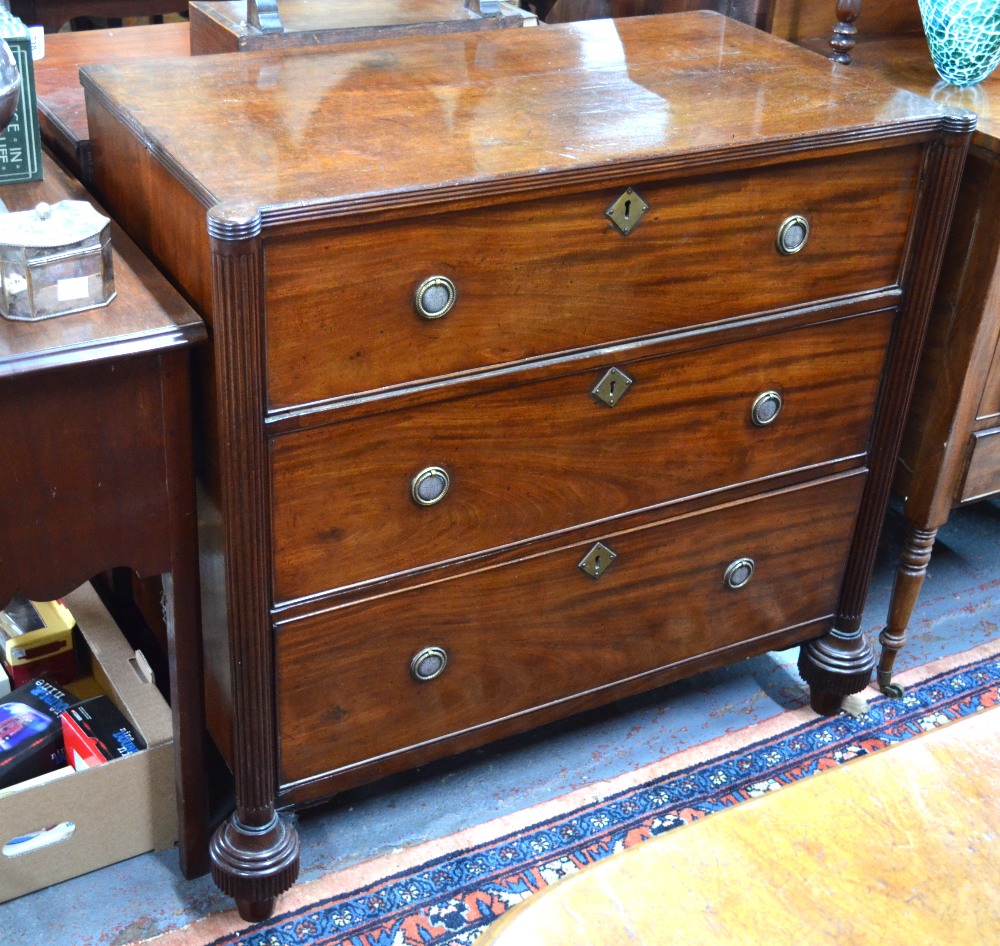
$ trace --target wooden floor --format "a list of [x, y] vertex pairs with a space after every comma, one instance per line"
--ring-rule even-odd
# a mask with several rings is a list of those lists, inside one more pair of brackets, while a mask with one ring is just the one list
[[478, 946], [600, 946], [684, 944], [802, 943], [817, 944], [975, 944], [999, 941], [1000, 928], [1000, 712], [989, 710], [797, 783], [629, 849], [539, 893], [497, 921], [478, 942]]

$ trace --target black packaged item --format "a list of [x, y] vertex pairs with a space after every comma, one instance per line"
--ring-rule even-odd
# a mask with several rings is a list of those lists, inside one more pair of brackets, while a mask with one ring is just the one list
[[64, 766], [66, 759], [62, 735], [60, 716], [79, 702], [74, 696], [46, 680], [38, 678], [14, 690], [0, 700], [0, 788], [4, 788]]
[[62, 714], [62, 728], [68, 763], [78, 770], [95, 766], [119, 758], [133, 754], [146, 748], [146, 744], [128, 720], [107, 696], [97, 696], [82, 702]]

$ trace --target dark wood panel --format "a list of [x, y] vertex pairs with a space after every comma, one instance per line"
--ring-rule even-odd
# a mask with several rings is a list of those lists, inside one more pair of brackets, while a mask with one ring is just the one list
[[[157, 354], [144, 358], [133, 357], [88, 364], [0, 381], [0, 430], [4, 431], [7, 458], [0, 468], [0, 533], [5, 537], [0, 547], [0, 597], [6, 602], [15, 591], [43, 601], [60, 596], [101, 571], [124, 564], [148, 575], [171, 570], [167, 497], [164, 488], [165, 433]], [[130, 391], [127, 406], [121, 392]], [[142, 523], [141, 536], [133, 527]]]
[[[619, 556], [601, 578], [594, 580], [577, 568], [592, 540], [498, 568], [484, 567], [473, 574], [400, 594], [388, 593], [365, 603], [284, 626], [277, 632], [281, 780], [289, 783], [480, 726], [740, 642], [831, 615], [836, 605], [840, 575], [854, 521], [842, 512], [856, 507], [865, 476], [856, 473], [818, 486], [802, 488], [645, 529], [599, 536]], [[450, 657], [442, 676], [420, 683], [410, 677], [410, 658], [428, 645], [443, 648]], [[723, 581], [727, 567], [742, 556], [754, 559], [755, 571], [748, 585], [734, 590]]]
[[[211, 201], [204, 202], [186, 188], [159, 163], [142, 160], [145, 149], [133, 133], [99, 106], [87, 101], [88, 121], [92, 137], [91, 149], [95, 176], [94, 185], [103, 204], [149, 257], [158, 263], [207, 321], [211, 321], [212, 299], [206, 211]], [[131, 168], [130, 174], [120, 174], [121, 167]]]
[[[611, 225], [604, 213], [629, 184], [546, 201], [502, 206], [311, 237], [266, 242], [269, 401], [274, 408], [567, 350], [842, 295], [896, 284], [920, 162], [920, 150], [911, 148], [707, 178], [694, 182], [641, 185], [635, 190], [651, 207], [627, 238]], [[458, 291], [455, 307], [439, 320], [418, 317], [413, 295], [421, 281], [436, 274], [451, 278]], [[784, 256], [776, 248], [777, 229], [790, 214], [804, 214], [812, 229], [803, 250]]]
[[[863, 453], [892, 318], [887, 312], [657, 359], [619, 363], [634, 383], [613, 409], [595, 401], [590, 392], [610, 365], [476, 397], [460, 397], [437, 405], [385, 414], [373, 421], [331, 425], [276, 438], [272, 449], [276, 601], [282, 601], [441, 561], [743, 481]], [[409, 496], [411, 478], [431, 465], [443, 467], [451, 478], [451, 490], [437, 506], [419, 508]], [[769, 427], [754, 426], [749, 415], [756, 396], [773, 388], [785, 399], [782, 412]]]
[[[1000, 253], [1000, 218], [994, 209], [1000, 197], [1000, 161], [994, 153], [974, 149], [966, 160], [956, 211], [945, 254], [942, 275], [937, 287], [909, 414], [904, 432], [894, 484], [897, 492], [907, 497], [907, 517], [924, 528], [937, 528], [945, 522], [957, 496], [965, 468], [977, 414], [991, 398], [1000, 399], [1000, 395], [990, 393], [989, 369], [1000, 339], [999, 281], [996, 264]], [[1000, 373], [994, 375], [993, 390], [1000, 390]]]

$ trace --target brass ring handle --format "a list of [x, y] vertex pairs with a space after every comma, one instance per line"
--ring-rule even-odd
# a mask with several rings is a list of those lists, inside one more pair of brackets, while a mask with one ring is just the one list
[[448, 663], [448, 654], [442, 647], [430, 646], [423, 648], [414, 655], [410, 663], [410, 671], [412, 678], [419, 682], [426, 682], [436, 679], [442, 675]]
[[755, 564], [752, 558], [744, 557], [732, 562], [727, 568], [724, 575], [724, 582], [728, 588], [735, 590], [745, 587], [750, 582], [755, 570]]
[[793, 255], [801, 251], [807, 242], [810, 231], [810, 224], [806, 217], [798, 214], [794, 214], [786, 218], [779, 226], [776, 237], [776, 246], [779, 253], [783, 255]]
[[446, 276], [436, 275], [423, 280], [414, 292], [414, 304], [417, 312], [423, 319], [434, 320], [441, 318], [451, 310], [457, 299], [457, 289], [454, 282]]
[[783, 406], [783, 398], [779, 393], [773, 390], [762, 392], [754, 401], [751, 408], [751, 419], [754, 425], [761, 427], [770, 425], [778, 418]]
[[412, 499], [417, 505], [426, 507], [434, 505], [444, 498], [450, 487], [450, 478], [446, 470], [437, 466], [431, 466], [422, 470], [413, 477], [410, 490]]

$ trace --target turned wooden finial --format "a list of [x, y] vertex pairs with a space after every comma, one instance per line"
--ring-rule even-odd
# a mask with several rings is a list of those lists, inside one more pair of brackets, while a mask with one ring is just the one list
[[854, 23], [861, 11], [862, 0], [836, 0], [836, 14], [838, 22], [833, 26], [833, 35], [830, 42], [833, 51], [829, 54], [829, 58], [839, 63], [847, 65], [851, 63], [850, 51], [854, 48], [856, 41], [857, 29]]

